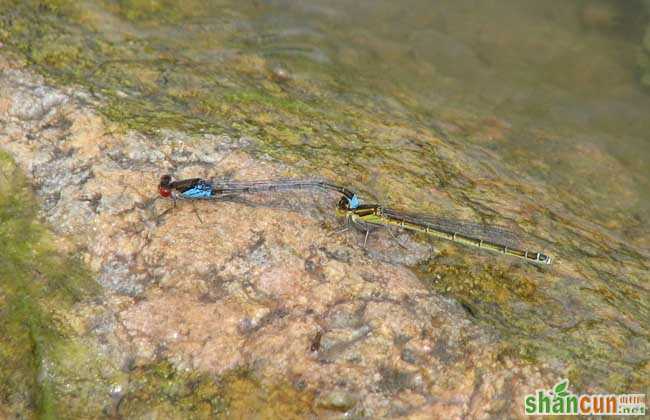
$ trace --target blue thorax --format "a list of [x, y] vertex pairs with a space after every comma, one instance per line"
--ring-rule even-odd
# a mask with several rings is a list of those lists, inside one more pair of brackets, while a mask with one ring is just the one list
[[212, 184], [204, 180], [200, 180], [195, 186], [181, 193], [182, 196], [186, 198], [208, 198], [212, 196], [213, 189]]

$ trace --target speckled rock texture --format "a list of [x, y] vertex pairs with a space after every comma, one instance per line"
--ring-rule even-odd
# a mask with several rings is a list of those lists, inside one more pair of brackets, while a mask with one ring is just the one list
[[[650, 392], [650, 179], [647, 172], [650, 96], [639, 84], [649, 57], [643, 3], [608, 0], [560, 1], [443, 2], [434, 8], [425, 0], [405, 8], [398, 2], [354, 2], [277, 2], [105, 0], [3, 0], [0, 9], [0, 361], [0, 417], [249, 418], [358, 417], [521, 417], [521, 395], [567, 378], [574, 393]], [[338, 197], [326, 193], [258, 195], [196, 205], [155, 200], [158, 177], [164, 173], [249, 180], [279, 177], [321, 177], [356, 190], [363, 200], [414, 212], [497, 224], [515, 232], [529, 249], [554, 256], [549, 267], [404, 232], [374, 231], [365, 250], [360, 232], [334, 233], [341, 224], [333, 210]]]
[[[407, 253], [383, 232], [371, 237], [371, 249], [361, 248], [362, 235], [356, 233], [330, 234], [341, 223], [334, 218], [335, 195], [253, 197], [240, 201], [192, 204], [185, 202], [163, 214], [172, 203], [154, 199], [158, 175], [169, 172], [179, 176], [209, 176], [217, 165], [220, 172], [239, 179], [258, 179], [294, 175], [285, 167], [248, 155], [243, 147], [250, 139], [210, 135], [189, 137], [177, 132], [164, 132], [156, 139], [117, 130], [93, 112], [92, 97], [72, 88], [57, 89], [5, 59], [0, 64], [0, 147], [9, 152], [31, 181], [42, 203], [42, 215], [67, 248], [81, 254], [106, 292], [104, 298], [88, 307], [79, 306], [69, 316], [77, 321], [79, 340], [90, 335], [103, 343], [102, 362], [109, 366], [142, 366], [165, 359], [179, 371], [197, 371], [217, 376], [242, 368], [250, 369], [262, 383], [289, 382], [294, 388], [314, 394], [312, 415], [337, 417], [342, 414], [366, 417], [453, 418], [522, 417], [521, 396], [532, 389], [551, 386], [562, 373], [562, 366], [535, 365], [515, 355], [494, 330], [475, 322], [470, 309], [426, 286], [410, 268], [393, 260], [421, 263], [437, 253], [437, 249], [405, 237], [400, 240], [411, 250]], [[128, 382], [114, 380], [112, 387], [94, 389], [88, 397], [113, 403], [129, 393]]]

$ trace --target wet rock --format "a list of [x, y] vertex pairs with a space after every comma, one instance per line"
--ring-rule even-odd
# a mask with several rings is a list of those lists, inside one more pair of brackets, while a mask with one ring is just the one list
[[[101, 377], [103, 399], [85, 412], [89, 417], [120, 399], [122, 407], [133, 407], [131, 413], [155, 415], [172, 409], [169, 401], [193, 394], [184, 385], [171, 381], [176, 372], [186, 371], [222, 377], [246, 368], [266, 386], [291, 378], [304, 391], [323, 396], [310, 408], [370, 417], [414, 416], [429, 417], [443, 410], [450, 417], [476, 417], [487, 412], [502, 417], [519, 416], [521, 396], [532, 389], [551, 386], [567, 369], [564, 363], [532, 363], [503, 343], [504, 332], [478, 322], [489, 309], [508, 308], [509, 300], [532, 299], [538, 289], [551, 290], [559, 301], [563, 290], [549, 273], [531, 268], [506, 269], [483, 256], [472, 257], [472, 271], [455, 248], [441, 246], [440, 250], [410, 237], [378, 232], [368, 249], [363, 249], [358, 231], [332, 237], [330, 227], [339, 225], [332, 212], [337, 197], [325, 195], [282, 198], [261, 195], [247, 200], [172, 204], [156, 197], [156, 185], [161, 172], [180, 176], [228, 176], [240, 179], [261, 179], [293, 173], [291, 169], [250, 153], [251, 139], [217, 135], [192, 135], [162, 130], [157, 137], [115, 130], [90, 107], [78, 103], [72, 89], [38, 89], [45, 81], [24, 71], [2, 70], [0, 88], [9, 107], [0, 107], [1, 147], [11, 152], [44, 202], [42, 213], [57, 234], [70, 235], [107, 294], [88, 317], [87, 330], [101, 344], [85, 347], [82, 339], [68, 349], [78, 351], [89, 373], [81, 383], [92, 383], [92, 376]], [[174, 367], [160, 372], [162, 402], [155, 407], [136, 404], [138, 391], [118, 389], [115, 372], [132, 374], [160, 362]], [[471, 159], [452, 148], [435, 149], [439, 165], [462, 166], [462, 159], [489, 161], [480, 150]], [[468, 165], [462, 176], [446, 179], [455, 188], [485, 184], [494, 187], [479, 170]], [[444, 294], [464, 291], [493, 306], [469, 310]], [[433, 287], [405, 265], [429, 263], [445, 289]], [[488, 214], [502, 213], [514, 218], [518, 210], [495, 199], [490, 208], [476, 206]], [[66, 364], [64, 369], [44, 370], [43, 374], [60, 376], [56, 386], [64, 389], [73, 364]], [[535, 306], [527, 300], [525, 305], [513, 305], [514, 320], [523, 319]], [[406, 146], [421, 154], [408, 128], [399, 129]], [[92, 366], [92, 355], [99, 352], [106, 357], [105, 370]], [[403, 180], [395, 176], [384, 179], [399, 192]], [[37, 102], [43, 111], [12, 113], [11, 109], [31, 109]], [[574, 318], [565, 318], [553, 328], [569, 328]], [[319, 348], [312, 351], [315, 331], [322, 331]], [[451, 202], [439, 193], [442, 208]], [[520, 277], [508, 276], [509, 271], [522, 271]], [[564, 266], [564, 276], [577, 269]], [[590, 314], [607, 311], [594, 306]], [[389, 139], [388, 129], [378, 135]], [[576, 303], [582, 295], [574, 289]], [[242, 391], [239, 401], [249, 401]], [[522, 199], [517, 205], [533, 205]]]
[[348, 392], [340, 390], [336, 390], [329, 393], [323, 396], [317, 400], [317, 406], [325, 409], [339, 411], [347, 411], [351, 409], [356, 403], [355, 397]]
[[10, 107], [10, 115], [23, 120], [36, 120], [44, 117], [54, 109], [68, 100], [67, 96], [56, 90], [47, 86], [36, 84], [23, 84], [23, 80], [18, 76], [16, 80], [15, 92]]
[[272, 80], [281, 83], [289, 81], [291, 79], [291, 75], [287, 69], [281, 66], [275, 66], [270, 69], [270, 71]]
[[[162, 146], [139, 134], [107, 134], [101, 119], [72, 100], [50, 101], [47, 113], [33, 113], [29, 121], [7, 112], [0, 117], [12, 135], [1, 135], [0, 142], [30, 175], [39, 195], [48, 203], [42, 211], [57, 232], [74, 235], [107, 294], [104, 315], [94, 312], [88, 323], [90, 332], [101, 338], [108, 354], [123, 354], [112, 366], [119, 373], [128, 359], [131, 370], [167, 359], [178, 368], [220, 375], [248, 366], [269, 384], [286, 377], [299, 377], [306, 388], [322, 395], [315, 407], [321, 410], [346, 411], [381, 417], [397, 412], [434, 412], [442, 402], [467, 415], [493, 406], [489, 395], [474, 389], [474, 381], [483, 375], [510, 379], [513, 370], [500, 365], [496, 337], [470, 323], [459, 305], [430, 292], [396, 257], [375, 258], [357, 245], [358, 235], [328, 236], [320, 220], [332, 218], [321, 210], [335, 205], [336, 197], [298, 197], [300, 206], [253, 206], [237, 203], [197, 203], [202, 222], [193, 217], [190, 203], [182, 203], [158, 219], [149, 208], [160, 172], [172, 171], [181, 176], [210, 175], [201, 165], [216, 161], [242, 178], [265, 178], [279, 170], [236, 149], [231, 137], [164, 135]], [[31, 75], [10, 71], [0, 77], [2, 89], [19, 110], [42, 99], [42, 90], [24, 88], [44, 83]], [[116, 400], [129, 399], [120, 382], [113, 382], [102, 405], [115, 408]], [[50, 124], [48, 140], [20, 134]], [[311, 351], [315, 331], [323, 331], [318, 350]], [[390, 238], [380, 237], [375, 248], [388, 250]], [[511, 378], [513, 384], [530, 385], [530, 377]], [[52, 124], [64, 114], [73, 124]], [[426, 245], [414, 261], [421, 261], [429, 253]], [[52, 98], [71, 97], [48, 89]], [[164, 203], [157, 203], [155, 212], [164, 212]], [[421, 247], [406, 237], [407, 247]], [[311, 206], [310, 214], [294, 210]], [[551, 383], [540, 376], [536, 383]]]
[[98, 278], [98, 282], [105, 287], [114, 291], [120, 293], [130, 296], [138, 296], [144, 291], [144, 285], [142, 284], [143, 276], [139, 276], [131, 270], [129, 262], [122, 258], [115, 258], [104, 263]]

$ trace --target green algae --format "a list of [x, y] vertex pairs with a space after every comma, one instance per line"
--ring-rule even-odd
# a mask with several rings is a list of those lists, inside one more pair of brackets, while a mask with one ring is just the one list
[[[6, 16], [0, 20], [0, 42], [22, 54], [46, 76], [55, 78], [58, 82], [79, 84], [86, 87], [98, 98], [102, 99], [99, 111], [110, 119], [131, 129], [153, 134], [162, 129], [180, 130], [192, 133], [227, 133], [233, 135], [255, 135], [259, 140], [259, 151], [288, 162], [297, 160], [284, 153], [284, 149], [300, 145], [306, 136], [317, 136], [314, 140], [329, 145], [330, 153], [339, 161], [350, 144], [335, 127], [346, 126], [347, 133], [364, 131], [358, 125], [360, 110], [352, 104], [344, 105], [325, 92], [345, 89], [345, 83], [330, 81], [328, 87], [300, 81], [274, 80], [266, 60], [246, 52], [232, 57], [226, 52], [239, 44], [242, 34], [223, 35], [218, 33], [208, 35], [210, 47], [224, 55], [225, 64], [207, 62], [200, 56], [202, 52], [193, 46], [195, 39], [185, 40], [192, 45], [165, 46], [156, 38], [142, 35], [149, 21], [174, 22], [207, 13], [211, 6], [197, 7], [176, 2], [123, 1], [106, 5], [108, 11], [126, 18], [133, 26], [111, 28], [111, 37], [121, 38], [119, 42], [112, 40], [97, 21], [107, 16], [62, 0], [53, 5], [39, 1], [20, 2], [5, 0]], [[297, 58], [292, 61], [296, 67], [309, 67], [309, 60]], [[296, 150], [298, 155], [308, 150]], [[372, 116], [362, 112], [370, 121]], [[379, 114], [373, 118], [380, 121]]]
[[644, 333], [622, 323], [620, 319], [594, 315], [605, 307], [624, 307], [628, 317], [645, 318], [648, 311], [643, 298], [631, 301], [627, 296], [615, 296], [607, 286], [588, 294], [581, 285], [565, 282], [554, 282], [543, 268], [521, 266], [515, 271], [499, 264], [489, 265], [483, 269], [474, 269], [456, 259], [447, 256], [440, 257], [422, 264], [416, 269], [420, 277], [429, 287], [460, 302], [474, 321], [497, 333], [501, 340], [499, 353], [517, 358], [538, 366], [543, 364], [559, 366], [579, 389], [596, 383], [612, 392], [625, 392], [633, 389], [642, 391], [648, 387], [647, 338]]
[[[6, 1], [2, 8], [8, 11], [0, 25], [1, 42], [18, 50], [45, 74], [64, 82], [82, 84], [108, 101], [101, 109], [110, 118], [131, 128], [151, 133], [154, 128], [173, 128], [196, 132], [203, 132], [213, 126], [221, 128], [217, 117], [229, 116], [213, 104], [219, 102], [261, 103], [267, 105], [280, 105], [284, 102], [270, 96], [220, 87], [214, 76], [224, 72], [213, 66], [207, 66], [189, 57], [175, 57], [161, 49], [155, 41], [134, 37], [127, 32], [124, 36], [126, 42], [114, 42], [105, 38], [93, 26], [94, 17], [89, 17], [72, 2], [57, 1], [55, 5], [39, 1], [18, 2]], [[156, 11], [164, 12], [167, 19], [181, 19], [183, 11], [197, 9], [173, 7], [174, 2], [140, 1], [120, 1], [116, 5], [119, 14], [138, 21], [145, 16], [156, 15]], [[150, 102], [155, 95], [164, 103], [152, 106]], [[190, 81], [179, 75], [190, 73], [198, 75]], [[290, 102], [289, 107], [299, 108]]]
[[139, 418], [157, 413], [168, 418], [249, 418], [253, 417], [274, 419], [287, 418], [303, 418], [313, 413], [312, 409], [314, 397], [312, 392], [299, 389], [289, 383], [283, 383], [264, 385], [247, 369], [236, 369], [218, 378], [213, 378], [208, 375], [194, 372], [179, 372], [166, 361], [136, 369], [131, 374], [128, 386], [116, 407], [115, 414], [123, 415], [129, 418]]
[[138, 418], [155, 413], [164, 414], [166, 418], [186, 418], [190, 415], [194, 418], [210, 418], [226, 409], [227, 405], [223, 397], [222, 389], [216, 381], [207, 376], [191, 372], [179, 372], [166, 361], [133, 369], [129, 375], [129, 381], [116, 403], [113, 414], [134, 418]]
[[103, 3], [107, 8], [130, 21], [140, 22], [153, 21], [163, 21], [174, 22], [196, 16], [203, 16], [206, 12], [205, 1], [191, 0], [183, 2], [179, 2], [171, 0], [119, 0], [117, 1], [104, 1]]
[[[59, 82], [80, 84], [88, 88], [101, 101], [99, 110], [108, 118], [129, 129], [156, 135], [161, 129], [179, 130], [190, 133], [208, 133], [252, 136], [258, 141], [251, 149], [254, 154], [267, 155], [289, 164], [301, 163], [301, 171], [312, 172], [327, 163], [329, 167], [345, 167], [349, 179], [368, 180], [367, 166], [406, 176], [409, 187], [425, 186], [429, 180], [441, 185], [462, 184], [465, 177], [436, 155], [435, 148], [423, 140], [419, 150], [407, 151], [388, 146], [396, 139], [389, 128], [410, 128], [409, 122], [390, 114], [396, 107], [387, 103], [366, 85], [352, 79], [332, 64], [322, 65], [315, 69], [311, 60], [299, 56], [290, 58], [291, 67], [297, 71], [317, 71], [319, 79], [301, 80], [279, 80], [273, 76], [270, 62], [255, 53], [265, 45], [240, 43], [248, 35], [234, 31], [225, 35], [220, 33], [170, 40], [167, 46], [157, 38], [140, 34], [149, 25], [136, 19], [139, 13], [132, 14], [132, 26], [111, 28], [122, 42], [109, 41], [108, 34], [94, 21], [107, 16], [88, 17], [89, 12], [76, 9], [65, 15], [39, 9], [38, 2], [13, 3], [11, 19], [0, 20], [1, 42], [25, 55], [38, 70]], [[223, 56], [222, 60], [215, 62], [205, 61], [202, 50], [193, 45], [207, 36], [210, 45], [203, 47]], [[164, 7], [166, 13], [181, 14], [171, 20], [182, 18], [186, 6], [172, 6], [162, 2], [151, 2]], [[138, 2], [119, 2], [120, 15], [130, 14], [126, 9], [139, 10]], [[402, 160], [386, 166], [396, 153], [406, 154]], [[393, 185], [388, 185], [381, 193], [387, 199]], [[243, 50], [236, 56], [227, 51], [238, 47]], [[424, 169], [414, 170], [414, 163]]]
[[313, 406], [315, 397], [313, 391], [301, 389], [300, 384], [296, 385], [284, 381], [270, 385], [263, 385], [251, 375], [244, 375], [226, 376], [223, 380], [223, 398], [227, 403], [227, 407], [223, 413], [223, 418], [239, 418], [243, 419], [254, 417], [274, 419], [296, 419], [314, 416]]
[[0, 154], [0, 279], [2, 279], [0, 320], [0, 352], [3, 362], [0, 368], [0, 400], [8, 412], [19, 413], [34, 413], [46, 418], [55, 417], [57, 396], [50, 377], [46, 373], [48, 360], [53, 350], [63, 339], [61, 330], [53, 318], [54, 310], [63, 310], [97, 293], [97, 288], [80, 262], [57, 251], [50, 234], [38, 221], [36, 215], [36, 203], [24, 179], [6, 154]]

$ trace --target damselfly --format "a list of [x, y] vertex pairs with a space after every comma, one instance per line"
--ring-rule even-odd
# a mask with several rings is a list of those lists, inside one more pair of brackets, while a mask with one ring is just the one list
[[248, 181], [206, 180], [200, 178], [196, 178], [173, 181], [171, 175], [163, 175], [158, 186], [159, 194], [163, 197], [170, 197], [174, 199], [207, 200], [212, 200], [234, 195], [273, 191], [283, 191], [307, 189], [316, 189], [336, 191], [342, 194], [347, 206], [352, 209], [356, 208], [360, 203], [356, 194], [348, 189], [325, 181], [309, 179], [305, 180], [281, 179], [276, 180]]
[[516, 235], [499, 227], [433, 217], [404, 213], [375, 204], [359, 205], [353, 208], [347, 205], [347, 200], [343, 199], [338, 203], [338, 213], [346, 217], [346, 226], [351, 225], [365, 232], [364, 248], [367, 242], [369, 232], [375, 227], [381, 226], [388, 227], [393, 226], [412, 231], [419, 232], [452, 241], [524, 259], [535, 263], [550, 264], [552, 257], [539, 252], [532, 252], [520, 249]]

